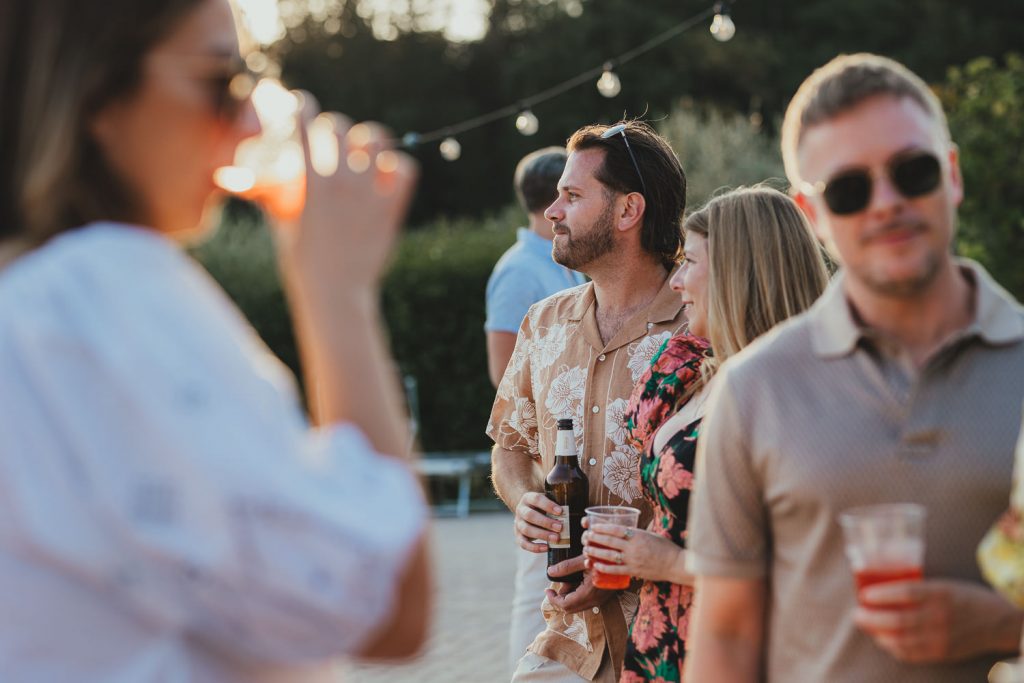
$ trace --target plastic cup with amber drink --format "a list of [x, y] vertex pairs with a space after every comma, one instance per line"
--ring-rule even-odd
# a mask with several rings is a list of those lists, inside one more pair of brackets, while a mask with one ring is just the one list
[[[305, 166], [298, 120], [303, 108], [303, 99], [300, 94], [288, 90], [276, 79], [264, 78], [257, 83], [251, 95], [253, 105], [260, 122], [261, 132], [258, 136], [242, 141], [237, 148], [233, 164], [219, 169], [214, 174], [214, 182], [226, 192], [255, 202], [276, 219], [286, 223], [296, 220], [301, 214], [304, 206], [306, 189]], [[318, 171], [322, 166], [327, 173], [337, 162], [337, 147], [333, 135], [333, 121], [327, 115], [320, 115], [308, 126], [312, 162]]]
[[[908, 503], [874, 505], [849, 509], [839, 515], [839, 520], [844, 532], [845, 550], [853, 572], [859, 600], [861, 590], [875, 584], [895, 581], [922, 580], [925, 544], [924, 539], [926, 512], [924, 506]], [[909, 607], [912, 605], [898, 605], [886, 604], [890, 608]]]
[[[596, 524], [611, 524], [634, 528], [637, 527], [640, 513], [638, 509], [625, 506], [593, 506], [585, 509], [590, 529]], [[598, 588], [616, 590], [628, 588], [631, 577], [626, 574], [608, 574], [595, 569], [593, 575], [593, 585]], [[587, 544], [597, 548], [610, 549], [600, 544], [590, 542]]]

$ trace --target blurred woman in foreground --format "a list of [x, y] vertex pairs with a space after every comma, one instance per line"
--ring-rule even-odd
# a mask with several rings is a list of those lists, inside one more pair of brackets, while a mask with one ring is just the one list
[[375, 165], [360, 174], [343, 163], [327, 177], [308, 169], [306, 210], [283, 238], [281, 266], [308, 381], [316, 377], [318, 429], [307, 424], [291, 378], [213, 282], [175, 244], [201, 227], [214, 191], [213, 170], [231, 163], [236, 144], [260, 130], [247, 95], [231, 7], [226, 0], [10, 0], [0, 8], [0, 466], [0, 670], [9, 681], [173, 681], [331, 680], [327, 661], [339, 655], [398, 656], [413, 653], [424, 638], [430, 580], [424, 547], [425, 507], [417, 481], [401, 457], [404, 425], [377, 312], [378, 281], [415, 183], [411, 160], [382, 148], [383, 131], [366, 125], [353, 137], [339, 117], [336, 138], [343, 161], [354, 137]]
[[828, 277], [823, 256], [807, 222], [795, 203], [781, 192], [764, 187], [740, 189], [715, 197], [684, 221], [685, 238], [684, 261], [671, 282], [686, 307], [690, 334], [672, 337], [637, 384], [626, 413], [626, 425], [641, 455], [640, 467], [644, 494], [656, 512], [647, 531], [606, 524], [595, 525], [583, 535], [590, 567], [605, 573], [628, 575], [643, 579], [638, 614], [631, 628], [621, 681], [681, 681], [689, 609], [693, 601], [692, 578], [685, 570], [687, 508], [693, 484], [695, 451], [706, 399], [718, 366], [779, 322], [808, 308], [824, 289]]

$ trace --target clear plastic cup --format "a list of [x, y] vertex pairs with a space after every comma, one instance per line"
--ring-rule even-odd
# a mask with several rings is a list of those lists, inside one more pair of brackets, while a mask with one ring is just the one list
[[[593, 506], [585, 509], [589, 527], [593, 528], [593, 524], [612, 524], [637, 528], [640, 513], [638, 509], [625, 506]], [[628, 588], [631, 577], [625, 574], [609, 574], [594, 570], [593, 585], [598, 588], [616, 590]], [[588, 544], [598, 548], [607, 548], [605, 546], [595, 543]]]
[[[923, 579], [924, 537], [926, 510], [922, 505], [906, 503], [864, 506], [847, 510], [838, 515], [844, 534], [846, 554], [853, 571], [859, 599], [861, 590], [868, 586], [885, 582]], [[902, 606], [887, 603], [885, 607], [898, 608]]]

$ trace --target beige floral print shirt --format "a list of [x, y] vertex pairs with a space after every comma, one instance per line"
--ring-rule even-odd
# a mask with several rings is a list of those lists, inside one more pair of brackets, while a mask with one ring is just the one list
[[[573, 417], [581, 466], [588, 478], [591, 504], [628, 504], [642, 509], [641, 527], [645, 527], [651, 515], [642, 497], [639, 476], [639, 452], [628, 442], [622, 417], [635, 382], [648, 366], [654, 353], [667, 339], [684, 328], [685, 319], [679, 295], [670, 289], [668, 276], [652, 305], [629, 320], [608, 344], [603, 343], [597, 326], [594, 284], [590, 283], [558, 293], [532, 306], [522, 324], [513, 354], [499, 387], [486, 432], [500, 448], [538, 459], [545, 473], [553, 466], [557, 418]], [[638, 601], [635, 592], [623, 591], [618, 598], [583, 613], [565, 614], [555, 609], [545, 598], [542, 606], [548, 626], [529, 648], [532, 652], [562, 663], [586, 679], [593, 680], [607, 646], [615, 669], [620, 671], [629, 624], [636, 612]]]

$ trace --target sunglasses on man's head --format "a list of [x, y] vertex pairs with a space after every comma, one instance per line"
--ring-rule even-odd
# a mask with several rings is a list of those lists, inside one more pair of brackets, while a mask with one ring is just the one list
[[[862, 211], [870, 204], [874, 182], [870, 169], [856, 168], [842, 171], [827, 181], [814, 184], [804, 183], [801, 191], [807, 195], [821, 194], [830, 211], [835, 215], [846, 216]], [[886, 172], [891, 183], [902, 196], [911, 199], [931, 193], [941, 184], [941, 164], [937, 156], [930, 152], [914, 151], [896, 156], [886, 164]]]
[[625, 144], [628, 153], [640, 182], [644, 197], [647, 198], [647, 191], [643, 176], [626, 134], [626, 124], [618, 124], [609, 128], [601, 134], [600, 139], [608, 139], [620, 134]]

